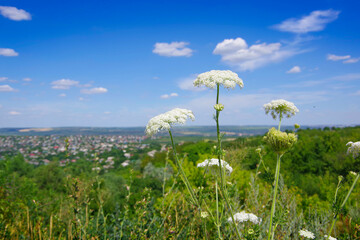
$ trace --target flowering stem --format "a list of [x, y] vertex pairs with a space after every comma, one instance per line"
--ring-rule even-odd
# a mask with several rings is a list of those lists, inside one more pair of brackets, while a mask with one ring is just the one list
[[268, 236], [268, 240], [273, 239], [272, 230], [273, 232], [272, 224], [273, 218], [275, 211], [276, 203], [276, 199], [277, 193], [278, 183], [280, 172], [280, 163], [281, 155], [279, 154], [277, 154], [277, 163], [275, 175], [275, 183], [273, 197], [271, 212], [270, 219], [269, 229]]
[[280, 110], [279, 119], [278, 131], [280, 131], [281, 122], [282, 118], [282, 113]]
[[[221, 181], [220, 190], [221, 191], [224, 198], [227, 206], [230, 212], [231, 217], [234, 227], [235, 225], [236, 232], [238, 239], [241, 239], [240, 234], [235, 221], [231, 206], [229, 201], [228, 198], [227, 192], [225, 188], [224, 171], [221, 162], [221, 157], [222, 153], [221, 148], [221, 140], [219, 122], [219, 117], [220, 111], [218, 110], [216, 110], [215, 121], [216, 121], [217, 129], [217, 141], [218, 139], [217, 146], [217, 152], [219, 164], [220, 177]], [[219, 104], [219, 84], [217, 84], [217, 91], [216, 104]]]
[[[216, 114], [215, 119], [217, 127], [217, 152], [219, 164], [220, 174], [221, 184], [221, 186], [222, 190], [225, 186], [224, 183], [224, 179], [222, 166], [221, 161], [221, 139], [220, 132], [219, 121], [219, 117], [220, 111], [218, 110], [216, 110]], [[216, 104], [219, 104], [219, 84], [217, 84], [217, 91]]]
[[194, 192], [193, 191], [189, 182], [184, 172], [180, 162], [177, 155], [175, 146], [172, 135], [171, 130], [169, 130], [169, 133], [171, 140], [173, 151], [174, 157], [179, 169], [180, 173], [182, 177], [182, 179], [188, 190], [192, 199], [192, 200], [199, 209], [201, 209]]
[[333, 228], [337, 219], [338, 214], [344, 206], [346, 203], [357, 182], [360, 176], [360, 172], [359, 172], [347, 194], [338, 211], [335, 213], [331, 227], [328, 234], [327, 240], [328, 240], [331, 234]]
[[218, 195], [218, 190], [217, 177], [215, 181], [216, 193], [216, 212], [217, 216], [216, 220], [216, 224], [218, 232], [219, 239], [222, 239], [221, 235], [220, 226], [219, 212]]

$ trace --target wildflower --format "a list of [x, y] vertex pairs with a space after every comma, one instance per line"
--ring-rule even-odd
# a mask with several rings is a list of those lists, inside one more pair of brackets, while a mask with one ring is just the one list
[[338, 181], [341, 182], [342, 181], [344, 177], [341, 175], [338, 176]]
[[285, 115], [288, 119], [289, 118], [299, 112], [298, 108], [291, 102], [281, 99], [277, 99], [279, 100], [273, 100], [269, 103], [268, 104], [264, 104], [264, 108], [267, 115], [270, 112], [274, 120], [275, 118], [275, 121], [278, 115], [280, 119]]
[[224, 109], [224, 105], [222, 104], [215, 104], [214, 107], [214, 109], [218, 111], [222, 111]]
[[[207, 167], [212, 170], [213, 173], [217, 174], [219, 167], [219, 160], [214, 158], [212, 159], [206, 159], [204, 162], [197, 164], [197, 167]], [[232, 167], [225, 161], [224, 160], [220, 160], [221, 164], [221, 166], [229, 175], [233, 171]]]
[[286, 150], [290, 149], [297, 140], [297, 136], [293, 133], [288, 133], [279, 131], [274, 128], [271, 128], [264, 138], [264, 139], [276, 153], [281, 154], [285, 153], [287, 151]]
[[229, 89], [233, 89], [238, 85], [242, 88], [244, 87], [242, 79], [239, 78], [237, 74], [229, 70], [211, 70], [211, 71], [203, 73], [198, 75], [197, 79], [193, 82], [194, 86], [198, 86], [199, 87], [203, 85], [207, 86], [209, 88], [213, 89], [217, 87], [217, 85], [223, 85], [223, 87]]
[[255, 231], [254, 230], [250, 228], [248, 231], [248, 234], [251, 235], [255, 233]]
[[304, 229], [305, 230], [300, 230], [299, 233], [299, 235], [306, 238], [315, 239], [315, 237], [313, 233]]
[[350, 171], [349, 174], [356, 176], [357, 176], [357, 173], [352, 171]]
[[328, 235], [325, 235], [324, 237], [329, 240], [338, 240], [336, 238], [329, 236], [329, 237], [328, 239]]
[[347, 155], [348, 154], [352, 153], [354, 159], [358, 157], [360, 153], [360, 141], [354, 143], [353, 142], [349, 142], [345, 145], [348, 146], [350, 146], [347, 151]]
[[204, 211], [205, 212], [201, 212], [201, 217], [203, 218], [207, 218], [209, 216], [208, 212]]
[[257, 152], [259, 154], [260, 154], [262, 149], [260, 148], [258, 148], [254, 151]]
[[298, 124], [294, 124], [294, 128], [297, 129], [301, 128], [300, 127], [300, 125]]
[[184, 124], [186, 121], [188, 117], [193, 120], [196, 118], [191, 110], [176, 108], [172, 110], [162, 114], [156, 116], [150, 119], [146, 127], [146, 134], [150, 136], [157, 133], [158, 131], [163, 130], [170, 130], [171, 126], [176, 123]]
[[[234, 214], [234, 218], [235, 222], [241, 223], [244, 222], [249, 221], [255, 224], [257, 224], [261, 223], [261, 219], [259, 218], [255, 215], [251, 213], [247, 213], [244, 211], [242, 211], [242, 212]], [[232, 222], [232, 217], [228, 218], [228, 222]]]

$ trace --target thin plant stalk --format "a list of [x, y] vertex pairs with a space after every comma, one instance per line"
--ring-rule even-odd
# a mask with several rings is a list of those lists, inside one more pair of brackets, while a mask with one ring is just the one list
[[172, 135], [171, 130], [169, 130], [169, 133], [171, 140], [173, 151], [174, 156], [176, 163], [178, 167], [183, 180], [187, 188], [189, 193], [190, 193], [191, 198], [195, 205], [200, 209], [201, 209], [200, 205], [190, 184], [187, 178], [180, 162], [177, 155], [175, 145], [173, 140], [173, 136]]
[[[224, 169], [222, 168], [221, 159], [222, 152], [221, 149], [221, 139], [219, 123], [219, 117], [220, 111], [216, 109], [215, 122], [216, 120], [217, 130], [217, 152], [219, 164], [220, 177], [221, 181], [220, 189], [223, 194], [226, 204], [230, 212], [231, 218], [234, 226], [236, 230], [236, 234], [239, 240], [240, 239], [241, 239], [239, 231], [237, 227], [229, 200], [228, 199], [227, 191], [225, 190]], [[217, 84], [217, 91], [216, 104], [219, 104], [219, 84]]]
[[276, 205], [276, 199], [277, 193], [278, 183], [280, 172], [280, 165], [281, 155], [279, 154], [277, 154], [277, 163], [275, 175], [275, 183], [273, 197], [271, 212], [270, 219], [269, 229], [268, 236], [268, 240], [273, 239], [274, 235], [272, 233], [274, 230], [272, 226], [272, 223], [275, 211]]
[[330, 230], [329, 229], [327, 240], [329, 240], [332, 231], [334, 226], [337, 219], [338, 214], [344, 206], [346, 203], [357, 182], [360, 176], [360, 172], [358, 172], [356, 177], [352, 185], [347, 194], [338, 211], [335, 213]]
[[219, 239], [222, 239], [221, 235], [220, 226], [219, 212], [219, 208], [218, 193], [218, 186], [217, 179], [215, 180], [216, 194], [216, 216], [217, 214], [216, 219], [216, 224], [218, 232], [218, 235]]

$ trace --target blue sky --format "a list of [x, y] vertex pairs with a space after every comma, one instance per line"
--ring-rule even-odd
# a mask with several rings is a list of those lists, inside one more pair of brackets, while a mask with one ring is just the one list
[[305, 1], [215, 1], [208, 0], [176, 1], [56, 1], [33, 1], [1, 0], [0, 5], [0, 127], [102, 126], [107, 127], [145, 126], [151, 117], [177, 107], [191, 109], [197, 117], [193, 125], [213, 125], [213, 108], [216, 93], [210, 90], [193, 88], [191, 84], [198, 74], [212, 70], [232, 70], [242, 78], [245, 85], [243, 89], [221, 90], [220, 101], [226, 106], [220, 119], [222, 125], [240, 125], [275, 124], [270, 116], [265, 115], [262, 105], [276, 99], [285, 99], [293, 102], [301, 110], [295, 117], [285, 120], [284, 124], [314, 125], [319, 124], [360, 124], [360, 22], [358, 1], [333, 0]]

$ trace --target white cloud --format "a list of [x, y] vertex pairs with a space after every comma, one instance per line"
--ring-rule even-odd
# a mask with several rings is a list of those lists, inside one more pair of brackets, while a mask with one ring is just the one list
[[86, 89], [81, 90], [82, 93], [87, 94], [100, 94], [108, 92], [109, 91], [105, 88], [101, 87], [94, 87], [96, 88]]
[[326, 26], [326, 24], [327, 24], [337, 19], [340, 12], [341, 11], [335, 11], [330, 9], [328, 10], [320, 10], [311, 12], [310, 15], [305, 16], [299, 19], [294, 18], [288, 19], [284, 21], [280, 24], [274, 26], [274, 28], [280, 31], [287, 32], [298, 33], [302, 33], [315, 32], [323, 30]]
[[0, 82], [6, 81], [8, 78], [6, 77], [0, 77]]
[[349, 59], [352, 57], [350, 55], [340, 56], [339, 56], [332, 54], [328, 54], [327, 56], [327, 60], [333, 61], [337, 61]]
[[345, 61], [342, 62], [346, 64], [352, 63], [355, 63], [359, 61], [360, 59], [360, 58], [352, 58], [350, 59], [349, 59]]
[[167, 99], [173, 97], [178, 97], [178, 94], [176, 93], [173, 93], [169, 94], [165, 94], [160, 96], [160, 98], [165, 99]]
[[61, 97], [65, 97], [68, 96], [64, 93], [58, 95]]
[[83, 97], [79, 97], [79, 101], [84, 101], [84, 98]]
[[222, 42], [217, 44], [216, 48], [214, 49], [213, 54], [221, 55], [223, 61], [229, 64], [238, 68], [243, 71], [249, 70], [253, 70], [260, 67], [274, 62], [279, 62], [298, 53], [293, 49], [287, 48], [289, 49], [282, 48], [280, 43], [269, 43], [271, 44], [264, 43], [251, 45], [250, 47], [246, 44], [245, 40], [239, 37], [235, 39], [226, 39]]
[[69, 87], [77, 86], [79, 85], [79, 81], [76, 81], [68, 79], [60, 79], [62, 80], [57, 80], [52, 82], [51, 84], [53, 89], [58, 89], [65, 90], [71, 88]]
[[4, 6], [0, 6], [0, 14], [6, 18], [16, 21], [27, 20], [31, 20], [31, 16], [30, 13], [26, 12], [27, 11], [20, 9], [15, 8], [17, 7]]
[[11, 111], [10, 110], [9, 115], [19, 115], [22, 113], [15, 111]]
[[351, 74], [341, 75], [330, 78], [330, 80], [345, 81], [347, 81], [360, 80], [360, 73], [349, 73]]
[[33, 80], [30, 78], [23, 78], [23, 81], [29, 82]]
[[294, 67], [287, 71], [287, 73], [300, 73], [301, 72], [301, 68], [298, 66], [294, 66]]
[[185, 47], [190, 43], [182, 42], [173, 42], [169, 43], [157, 43], [156, 42], [155, 47], [152, 52], [161, 56], [172, 57], [181, 57], [183, 56], [188, 57], [192, 56], [192, 54], [193, 50], [189, 48]]
[[8, 85], [0, 85], [0, 92], [15, 92], [16, 90], [10, 86]]
[[15, 50], [8, 48], [0, 48], [0, 56], [4, 56], [9, 57], [17, 56], [20, 54], [15, 51]]
[[107, 115], [110, 114], [112, 113], [109, 111], [106, 111], [103, 113]]

